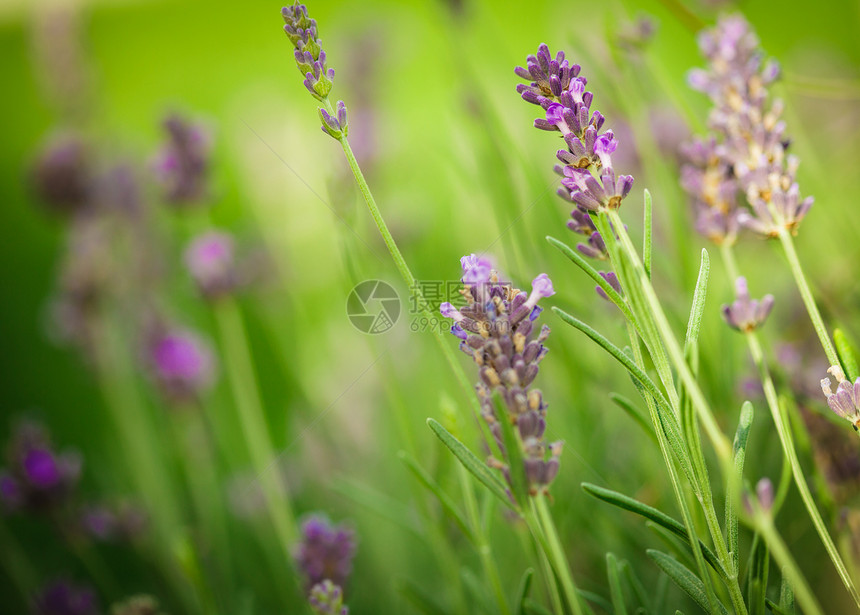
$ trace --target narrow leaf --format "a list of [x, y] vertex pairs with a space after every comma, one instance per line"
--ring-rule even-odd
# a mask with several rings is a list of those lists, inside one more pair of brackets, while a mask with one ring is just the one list
[[623, 560], [620, 565], [622, 574], [626, 579], [628, 584], [631, 588], [636, 599], [642, 606], [637, 610], [647, 615], [653, 610], [653, 606], [651, 598], [653, 594], [653, 588], [650, 593], [642, 583], [636, 574], [629, 562]]
[[581, 606], [591, 611], [590, 607], [587, 603], [592, 603], [598, 606], [606, 612], [611, 612], [612, 608], [612, 604], [599, 594], [580, 589], [576, 589], [576, 594], [587, 602], [580, 601]]
[[563, 242], [550, 236], [546, 236], [547, 241], [581, 269], [605, 292], [607, 296], [625, 315], [631, 322], [635, 321], [624, 298], [614, 289], [582, 255]]
[[[659, 510], [623, 494], [588, 483], [582, 483], [581, 487], [587, 493], [599, 499], [617, 507], [634, 513], [652, 521], [685, 540], [689, 542], [689, 536], [684, 526], [678, 521]], [[715, 554], [704, 544], [700, 541], [700, 545], [704, 558], [721, 577], [726, 579], [727, 575]]]
[[502, 440], [506, 449], [511, 481], [511, 489], [515, 499], [521, 507], [527, 504], [528, 496], [528, 483], [526, 475], [521, 442], [519, 435], [509, 419], [500, 397], [496, 394], [494, 398], [494, 404], [496, 411], [496, 417], [502, 433]]
[[564, 321], [585, 334], [605, 350], [627, 369], [636, 380], [665, 408], [669, 408], [669, 404], [662, 393], [653, 382], [635, 363], [630, 357], [593, 328], [557, 307], [552, 307], [553, 311]]
[[624, 598], [617, 558], [611, 553], [607, 553], [606, 557], [607, 565], [607, 574], [610, 590], [610, 597], [615, 615], [627, 615], [627, 610]]
[[[703, 582], [691, 571], [669, 555], [649, 548], [647, 553], [662, 571], [681, 589], [706, 611], [711, 611]], [[728, 613], [724, 605], [717, 599], [717, 607], [720, 613], [724, 615]]]
[[646, 275], [650, 280], [652, 268], [652, 239], [653, 233], [652, 210], [652, 199], [649, 191], [646, 189], [644, 193], [644, 199], [643, 250], [643, 264]]
[[839, 358], [849, 380], [855, 381], [860, 374], [860, 369], [858, 366], [857, 356], [853, 345], [843, 330], [837, 327], [833, 332], [834, 342]]
[[794, 615], [795, 609], [795, 596], [784, 569], [783, 571], [780, 592], [780, 601], [779, 608], [787, 615]]
[[553, 615], [551, 611], [546, 608], [529, 597], [524, 603], [525, 613], [528, 615]]
[[472, 530], [452, 499], [430, 475], [413, 459], [404, 451], [398, 451], [398, 457], [406, 466], [415, 477], [423, 486], [434, 494], [442, 507], [445, 511], [454, 521], [469, 540], [474, 543], [475, 537]]
[[444, 427], [432, 418], [427, 418], [427, 424], [436, 435], [449, 449], [467, 470], [494, 494], [498, 498], [510, 507], [512, 504], [502, 481], [479, 459], [461, 442], [447, 431]]
[[658, 443], [657, 437], [649, 420], [630, 400], [616, 393], [611, 393], [610, 398], [613, 402], [628, 414], [646, 433], [655, 443]]
[[710, 266], [708, 253], [706, 249], [702, 249], [700, 267], [693, 297], [686, 335], [685, 348], [697, 342], [699, 334], [706, 301], [707, 290]]
[[[733, 451], [734, 469], [738, 486], [743, 484], [743, 473], [747, 444], [754, 416], [754, 409], [750, 402], [746, 401], [741, 408], [740, 417], [733, 444]], [[725, 504], [725, 513], [727, 533], [727, 545], [731, 558], [732, 572], [737, 575], [739, 568], [739, 536], [738, 517], [734, 507], [735, 499], [728, 491], [728, 486]]]
[[525, 615], [526, 611], [525, 603], [528, 597], [534, 575], [534, 569], [528, 567], [524, 572], [515, 596], [514, 606], [515, 604], [519, 615]]
[[768, 609], [775, 615], [792, 615], [793, 611], [786, 610], [779, 605], [775, 603], [770, 599], [766, 598], [765, 603]]

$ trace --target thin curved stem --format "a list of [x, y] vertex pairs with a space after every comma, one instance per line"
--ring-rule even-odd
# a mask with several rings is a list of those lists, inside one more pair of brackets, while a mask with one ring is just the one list
[[822, 519], [808, 486], [793, 443], [793, 439], [789, 427], [783, 419], [775, 387], [769, 371], [765, 363], [762, 347], [755, 332], [751, 331], [745, 334], [753, 360], [759, 371], [768, 405], [784, 452], [790, 463], [794, 480], [809, 515], [821, 540], [841, 579], [856, 605], [860, 608], [860, 598], [848, 571]]
[[841, 366], [836, 350], [816, 303], [797, 254], [791, 234], [786, 228], [780, 228], [779, 238], [786, 256], [788, 263], [805, 306], [829, 363], [833, 366]]

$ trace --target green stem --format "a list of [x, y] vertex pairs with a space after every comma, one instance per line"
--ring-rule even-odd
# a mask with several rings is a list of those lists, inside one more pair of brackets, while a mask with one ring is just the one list
[[[669, 474], [670, 482], [680, 510], [700, 576], [704, 584], [711, 612], [718, 613], [717, 601], [710, 579], [709, 573], [695, 529], [693, 518], [685, 496], [678, 471], [670, 453], [666, 435], [660, 420], [655, 400], [649, 395], [644, 395], [645, 399], [658, 441], [663, 459]], [[628, 322], [628, 333], [630, 338], [636, 364], [644, 369], [644, 358], [632, 324]]]
[[784, 452], [790, 463], [795, 483], [810, 517], [822, 542], [842, 581], [857, 606], [860, 607], [860, 598], [848, 571], [830, 536], [818, 510], [808, 486], [795, 450], [790, 429], [783, 419], [783, 415], [780, 410], [778, 398], [770, 373], [765, 363], [763, 351], [757, 336], [753, 330], [745, 335], [753, 359], [759, 371], [768, 405]]
[[766, 543], [769, 550], [780, 565], [784, 573], [790, 581], [798, 601], [806, 615], [824, 615], [820, 606], [784, 542], [774, 527], [772, 519], [769, 514], [763, 511], [756, 501], [751, 503], [754, 508], [754, 519], [756, 527]]
[[[384, 220], [368, 184], [349, 144], [348, 139], [344, 136], [339, 140], [357, 185], [365, 201], [369, 211], [398, 270], [410, 291], [415, 293], [417, 302], [425, 316], [432, 321], [436, 317], [425, 298], [421, 289], [405, 260]], [[453, 371], [460, 385], [466, 393], [476, 417], [480, 418], [480, 405], [474, 393], [472, 385], [461, 366], [457, 360], [452, 346], [445, 337], [439, 327], [430, 327], [442, 351], [446, 361]], [[331, 104], [326, 98], [323, 102], [329, 114], [337, 115]]]
[[728, 242], [722, 242], [719, 246], [722, 259], [725, 266], [730, 283], [733, 285], [740, 276], [732, 244]]
[[546, 503], [546, 496], [539, 495], [531, 499], [537, 511], [538, 519], [549, 550], [547, 554], [553, 565], [557, 576], [560, 581], [565, 598], [574, 615], [583, 615], [582, 605], [579, 600], [572, 574], [554, 523]]
[[833, 366], [841, 366], [836, 350], [831, 340], [804, 273], [794, 245], [793, 239], [789, 231], [780, 227], [779, 238], [784, 250], [790, 268], [808, 313], [829, 363]]
[[223, 346], [222, 356], [228, 373], [241, 428], [255, 473], [265, 493], [268, 513], [275, 529], [285, 558], [291, 563], [290, 547], [297, 538], [296, 524], [277, 462], [277, 457], [268, 434], [265, 416], [257, 385], [255, 371], [240, 312], [234, 300], [227, 296], [213, 306]]
[[626, 230], [617, 210], [610, 210], [609, 215], [621, 242], [639, 278], [641, 287], [665, 346], [691, 398], [699, 416], [722, 464], [726, 474], [730, 471], [731, 459], [731, 444], [720, 430], [713, 414], [684, 357], [683, 352], [674, 334], [653, 287], [644, 270], [638, 254]]
[[463, 494], [467, 516], [475, 538], [477, 550], [485, 573], [489, 579], [500, 613], [506, 615], [511, 613], [495, 560], [492, 555], [492, 549], [481, 522], [471, 477], [462, 465], [458, 464], [459, 470], [458, 474]]

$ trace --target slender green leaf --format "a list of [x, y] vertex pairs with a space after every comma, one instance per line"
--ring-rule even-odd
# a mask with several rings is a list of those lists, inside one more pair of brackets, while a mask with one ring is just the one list
[[766, 615], [765, 602], [769, 571], [769, 553], [763, 540], [759, 540], [756, 534], [750, 554], [750, 562], [748, 568], [747, 591], [747, 601], [750, 615]]
[[452, 435], [440, 424], [432, 418], [427, 418], [427, 424], [440, 440], [444, 443], [466, 469], [496, 496], [508, 506], [513, 506], [504, 485], [498, 477], [460, 441]]
[[653, 428], [647, 417], [628, 399], [616, 393], [611, 393], [610, 398], [613, 402], [628, 414], [646, 433], [655, 443], [659, 443]]
[[613, 610], [615, 615], [627, 615], [627, 610], [624, 598], [618, 562], [616, 557], [611, 553], [607, 553], [606, 557], [607, 565], [607, 573]]
[[[669, 555], [649, 548], [647, 553], [662, 571], [680, 588], [705, 610], [710, 611], [708, 599], [703, 582], [691, 571]], [[727, 615], [728, 613], [724, 605], [717, 599], [717, 607], [722, 615]]]
[[434, 494], [442, 507], [445, 511], [454, 521], [470, 541], [475, 543], [475, 537], [472, 530], [452, 499], [430, 475], [413, 459], [404, 451], [398, 451], [398, 457], [406, 466], [415, 477], [423, 486]]
[[[587, 493], [607, 503], [642, 516], [652, 521], [685, 540], [689, 542], [689, 536], [684, 526], [678, 521], [659, 510], [618, 492], [607, 489], [588, 483], [582, 483], [581, 487]], [[704, 558], [723, 579], [728, 578], [726, 573], [715, 554], [703, 543], [699, 541]]]
[[532, 599], [528, 598], [524, 603], [525, 611], [528, 615], [553, 615], [553, 613], [549, 610]]
[[849, 380], [854, 381], [860, 376], [860, 369], [858, 366], [857, 354], [853, 345], [844, 331], [840, 328], [836, 328], [833, 333], [834, 343], [843, 367]]
[[516, 605], [517, 611], [519, 615], [525, 615], [526, 611], [525, 603], [528, 598], [534, 575], [534, 569], [528, 567], [524, 572], [517, 590], [513, 604]]
[[781, 606], [775, 603], [771, 600], [765, 597], [765, 603], [768, 609], [775, 615], [792, 615], [793, 611], [789, 611], [785, 609]]
[[[742, 405], [738, 424], [733, 443], [733, 451], [734, 469], [738, 486], [743, 483], [743, 474], [747, 444], [754, 416], [754, 410], [751, 402], [747, 401]], [[732, 573], [737, 576], [739, 568], [739, 538], [738, 517], [734, 507], [735, 501], [734, 495], [728, 492], [730, 487], [727, 486], [727, 494], [725, 500], [725, 513], [727, 537], [727, 545], [731, 558]]]
[[683, 564], [692, 569], [696, 568], [696, 564], [688, 542], [661, 526], [651, 521], [646, 521], [645, 524], [648, 529], [652, 531], [663, 544], [668, 552], [670, 553]]
[[787, 576], [784, 569], [783, 571], [780, 592], [780, 600], [779, 607], [785, 615], [794, 615], [795, 609], [795, 596]]
[[630, 357], [593, 328], [557, 307], [552, 307], [553, 311], [564, 321], [585, 334], [604, 349], [628, 370], [631, 374], [645, 389], [651, 395], [665, 408], [669, 408], [668, 401], [652, 380], [640, 369]]
[[496, 411], [496, 415], [502, 435], [502, 440], [506, 449], [511, 481], [511, 489], [515, 499], [521, 507], [527, 504], [528, 497], [528, 482], [525, 472], [522, 447], [518, 432], [513, 426], [504, 407], [504, 403], [498, 394], [494, 394], [493, 400]]
[[428, 591], [420, 585], [412, 580], [403, 578], [396, 581], [396, 589], [407, 601], [420, 611], [428, 615], [447, 615], [450, 611], [440, 604], [437, 599], [435, 594]]
[[588, 603], [594, 604], [598, 606], [606, 612], [611, 612], [612, 608], [612, 604], [599, 594], [580, 589], [577, 589], [576, 593], [581, 599], [580, 604], [585, 608], [591, 611], [590, 607]]
[[652, 211], [652, 199], [649, 191], [645, 189], [644, 198], [643, 253], [643, 264], [646, 275], [650, 280], [652, 268], [652, 240], [653, 234]]
[[685, 345], [696, 342], [698, 338], [705, 306], [710, 267], [708, 251], [702, 248], [700, 268], [694, 292], [690, 315], [689, 317]]
[[587, 262], [583, 256], [563, 242], [550, 236], [545, 237], [549, 243], [555, 247], [570, 260], [579, 267], [605, 292], [607, 296], [625, 315], [632, 322], [636, 322], [624, 298], [600, 275], [598, 271]]
[[645, 615], [649, 615], [653, 610], [653, 605], [652, 601], [653, 589], [650, 593], [642, 583], [636, 574], [629, 562], [625, 561], [620, 562], [621, 574], [625, 577], [637, 601], [642, 605], [637, 609], [637, 613], [641, 612]]

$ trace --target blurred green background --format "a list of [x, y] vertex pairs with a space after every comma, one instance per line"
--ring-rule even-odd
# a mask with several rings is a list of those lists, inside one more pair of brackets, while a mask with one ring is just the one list
[[[58, 446], [78, 448], [85, 456], [83, 491], [134, 496], [123, 450], [92, 372], [77, 351], [50, 341], [48, 307], [63, 250], [65, 225], [42, 210], [28, 188], [28, 170], [45, 136], [62, 127], [61, 104], [46, 85], [47, 73], [63, 63], [36, 43], [37, 23], [58, 6], [74, 7], [89, 86], [87, 131], [107, 153], [136, 161], [143, 174], [162, 137], [160, 119], [171, 110], [201, 119], [214, 133], [212, 223], [234, 231], [243, 247], [264, 251], [270, 260], [263, 281], [240, 298], [272, 438], [288, 466], [297, 514], [324, 509], [334, 520], [349, 519], [360, 537], [355, 573], [347, 593], [353, 613], [412, 612], [403, 588], [413, 583], [444, 600], [450, 587], [422, 528], [426, 514], [437, 519], [463, 566], [478, 571], [477, 558], [396, 459], [397, 450], [407, 449], [456, 494], [449, 460], [424, 424], [427, 417], [456, 419], [473, 451], [478, 447], [463, 391], [459, 389], [429, 334], [409, 330], [416, 316], [405, 311], [393, 331], [374, 337], [357, 332], [346, 317], [346, 294], [361, 279], [383, 279], [408, 295], [360, 199], [336, 142], [320, 133], [314, 103], [302, 86], [276, 3], [254, 1], [6, 2], [0, 5], [1, 119], [4, 128], [0, 148], [0, 345], [0, 439], [5, 441], [15, 417], [31, 414], [46, 421]], [[554, 144], [530, 126], [536, 111], [517, 97], [513, 69], [543, 41], [582, 65], [596, 102], [628, 152], [636, 184], [624, 215], [635, 237], [641, 229], [641, 188], [652, 189], [657, 221], [656, 280], [682, 327], [703, 241], [691, 232], [671, 153], [650, 148], [688, 124], [701, 133], [709, 101], [685, 87], [686, 70], [703, 64], [695, 44], [696, 18], [710, 24], [720, 11], [740, 9], [786, 72], [777, 93], [785, 99], [802, 192], [817, 198], [797, 242], [828, 318], [860, 339], [856, 195], [860, 193], [856, 146], [860, 116], [860, 4], [752, 1], [743, 3], [605, 2], [368, 2], [309, 2], [336, 77], [334, 95], [350, 107], [350, 137], [388, 223], [419, 280], [457, 280], [461, 254], [486, 251], [523, 287], [540, 271], [550, 273], [558, 293], [551, 301], [620, 340], [624, 332], [585, 278], [543, 240], [546, 234], [566, 238], [567, 206], [555, 196]], [[554, 330], [539, 381], [550, 406], [549, 437], [566, 441], [561, 474], [554, 485], [555, 513], [581, 586], [605, 594], [604, 554], [608, 549], [630, 559], [643, 579], [656, 579], [656, 571], [641, 552], [659, 541], [642, 531], [641, 521], [586, 499], [577, 485], [587, 480], [672, 508], [662, 465], [649, 440], [606, 398], [611, 389], [635, 396], [622, 370], [547, 312], [545, 318]], [[716, 262], [702, 342], [704, 386], [713, 396], [725, 432], [733, 432], [743, 394], [738, 383], [752, 372], [741, 341], [725, 334], [716, 306], [729, 299], [729, 286]], [[813, 335], [777, 250], [751, 239], [738, 252], [754, 293], [773, 292], [778, 301], [769, 337], [801, 344]], [[162, 211], [158, 220], [167, 266], [164, 301], [177, 319], [219, 343], [213, 316], [182, 271], [181, 250], [196, 222]], [[238, 601], [218, 612], [293, 612], [279, 600], [277, 586], [292, 583], [288, 569], [261, 574], [251, 531], [239, 527], [231, 554], [242, 571]], [[40, 520], [11, 518], [7, 528], [29, 557], [40, 580], [63, 573], [86, 581], [88, 574]], [[158, 594], [170, 613], [184, 612], [157, 567], [130, 547], [110, 546], [102, 554], [121, 586], [116, 596], [101, 595], [104, 604], [136, 591]], [[785, 536], [819, 595], [838, 613], [842, 594], [810, 527], [785, 524]], [[522, 573], [519, 534], [496, 512], [491, 531], [506, 585], [515, 585]], [[751, 478], [779, 472], [779, 447], [765, 419], [755, 426]], [[248, 470], [248, 453], [225, 417], [217, 434], [222, 478]], [[617, 35], [642, 13], [657, 22], [656, 37], [640, 50], [619, 49]], [[223, 368], [203, 411], [229, 418], [231, 399]], [[165, 408], [142, 373], [138, 383], [154, 430], [163, 429]], [[3, 613], [22, 613], [23, 599], [5, 574], [0, 576]]]

